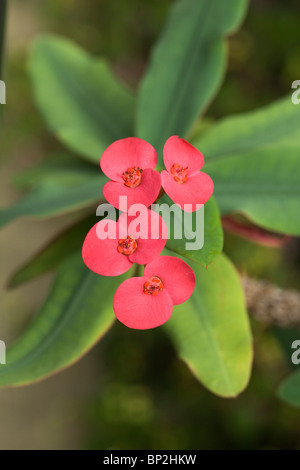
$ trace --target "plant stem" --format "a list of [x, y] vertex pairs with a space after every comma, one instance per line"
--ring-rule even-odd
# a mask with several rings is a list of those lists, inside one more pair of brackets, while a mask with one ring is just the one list
[[7, 4], [7, 0], [0, 0], [0, 79], [4, 78], [3, 77], [3, 73], [4, 53], [5, 31], [6, 14]]

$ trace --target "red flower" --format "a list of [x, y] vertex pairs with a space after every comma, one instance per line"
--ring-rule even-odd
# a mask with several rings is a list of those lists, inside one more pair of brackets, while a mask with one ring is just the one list
[[[98, 274], [106, 276], [115, 276], [123, 274], [130, 269], [133, 263], [142, 264], [146, 264], [159, 255], [166, 244], [167, 234], [167, 227], [161, 216], [155, 212], [145, 208], [145, 211], [140, 212], [139, 216], [134, 216], [123, 213], [119, 218], [118, 223], [112, 220], [104, 219], [94, 225], [88, 233], [83, 244], [82, 251], [83, 261], [89, 269]], [[154, 229], [156, 238], [150, 238]], [[108, 238], [104, 238], [108, 233], [112, 235]]]
[[144, 204], [147, 208], [155, 201], [160, 191], [161, 185], [161, 178], [159, 173], [154, 170], [158, 160], [156, 151], [149, 143], [139, 138], [130, 137], [116, 141], [107, 148], [101, 158], [100, 165], [104, 174], [112, 180], [106, 183], [103, 189], [103, 194], [107, 201], [115, 207], [119, 209], [119, 196], [127, 196], [127, 206], [137, 203]]
[[[165, 191], [170, 198], [185, 211], [190, 212], [198, 210], [202, 205], [206, 203], [213, 193], [214, 185], [212, 180], [208, 174], [199, 171], [204, 164], [204, 157], [198, 150], [186, 141], [176, 136], [172, 136], [166, 142], [163, 151], [164, 162], [167, 171], [162, 171], [161, 175], [162, 185]], [[184, 205], [191, 205], [189, 207]]]
[[195, 285], [195, 275], [193, 271], [185, 262], [178, 258], [170, 256], [161, 256], [150, 262], [145, 268], [143, 277], [135, 277], [125, 280], [118, 288], [114, 297], [113, 306], [116, 317], [124, 324], [128, 327], [136, 329], [150, 329], [161, 325], [167, 321], [172, 314], [173, 306], [184, 302], [192, 295]]

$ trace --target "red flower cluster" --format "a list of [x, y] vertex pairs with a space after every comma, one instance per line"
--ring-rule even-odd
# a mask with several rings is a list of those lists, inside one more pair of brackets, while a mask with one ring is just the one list
[[[115, 315], [126, 326], [137, 329], [147, 329], [156, 327], [166, 322], [171, 317], [173, 306], [184, 302], [191, 296], [195, 286], [195, 276], [193, 270], [181, 259], [170, 256], [159, 256], [166, 243], [167, 235], [167, 227], [161, 216], [155, 212], [148, 209], [137, 217], [131, 213], [131, 207], [135, 204], [141, 204], [147, 208], [157, 199], [162, 185], [164, 190], [172, 200], [184, 210], [191, 212], [197, 210], [209, 199], [213, 192], [213, 182], [208, 175], [200, 171], [204, 163], [204, 159], [201, 153], [186, 141], [176, 136], [171, 136], [164, 146], [163, 154], [166, 171], [162, 171], [161, 175], [154, 169], [158, 160], [156, 151], [150, 144], [139, 138], [128, 138], [117, 141], [110, 145], [102, 155], [100, 164], [103, 172], [111, 181], [107, 182], [103, 189], [104, 196], [110, 204], [119, 209], [121, 196], [127, 196], [128, 213], [122, 213], [117, 222], [105, 219], [97, 223], [88, 233], [83, 244], [82, 255], [87, 267], [98, 274], [106, 276], [117, 276], [129, 270], [133, 263], [145, 265], [143, 277], [133, 277], [123, 282], [116, 291], [113, 303]], [[158, 229], [154, 238], [151, 230], [153, 223]], [[147, 229], [138, 231], [137, 225], [142, 225]]]

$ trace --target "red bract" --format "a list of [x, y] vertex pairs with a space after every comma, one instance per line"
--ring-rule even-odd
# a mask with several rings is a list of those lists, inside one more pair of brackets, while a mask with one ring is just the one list
[[202, 205], [206, 203], [213, 193], [214, 185], [212, 180], [208, 174], [199, 171], [204, 164], [204, 157], [198, 150], [186, 141], [176, 136], [172, 136], [166, 141], [163, 151], [164, 162], [167, 171], [162, 171], [161, 175], [162, 185], [165, 191], [170, 198], [185, 211], [192, 212], [199, 209]]
[[[83, 244], [82, 251], [83, 261], [89, 269], [98, 274], [106, 276], [115, 276], [123, 274], [130, 269], [133, 263], [144, 264], [148, 263], [160, 254], [166, 243], [167, 235], [167, 227], [161, 216], [155, 212], [145, 208], [138, 216], [133, 216], [123, 213], [119, 218], [118, 223], [112, 220], [104, 219], [94, 225], [88, 233]], [[151, 227], [155, 229], [155, 238], [151, 238]], [[110, 238], [103, 238], [106, 234], [110, 234]]]
[[145, 268], [143, 277], [134, 277], [124, 281], [118, 288], [114, 297], [113, 306], [116, 317], [125, 325], [130, 328], [139, 329], [150, 329], [161, 325], [167, 321], [172, 315], [173, 306], [185, 302], [192, 294], [195, 287], [195, 275], [192, 269], [181, 259], [169, 256], [161, 256], [150, 262]]
[[119, 209], [119, 196], [127, 196], [127, 206], [137, 203], [143, 204], [147, 207], [151, 205], [156, 199], [160, 191], [161, 185], [161, 178], [159, 173], [154, 170], [158, 159], [155, 149], [147, 142], [139, 138], [132, 137], [119, 140], [110, 145], [105, 151], [101, 158], [100, 165], [103, 173], [112, 180], [106, 183], [103, 189], [103, 194], [107, 201], [115, 207]]

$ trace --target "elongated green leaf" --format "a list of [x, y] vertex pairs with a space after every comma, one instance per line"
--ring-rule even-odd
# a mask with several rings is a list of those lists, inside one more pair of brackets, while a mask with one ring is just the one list
[[46, 182], [40, 186], [36, 187], [20, 201], [10, 207], [0, 210], [0, 228], [17, 218], [22, 216], [38, 218], [44, 218], [76, 210], [91, 204], [102, 199], [102, 188], [107, 180], [99, 171], [99, 175], [89, 179], [85, 179], [79, 184], [75, 184], [66, 186], [62, 184], [52, 182]]
[[13, 274], [8, 283], [8, 287], [15, 287], [23, 283], [33, 279], [61, 265], [72, 253], [80, 251], [81, 246], [88, 231], [99, 219], [95, 216], [91, 216], [79, 222], [78, 222], [60, 234], [31, 259]]
[[133, 135], [133, 113], [134, 101], [131, 93], [124, 88], [116, 79], [105, 61], [93, 58], [84, 51], [66, 39], [53, 36], [45, 36], [38, 39], [33, 46], [30, 62], [30, 72], [33, 83], [36, 101], [50, 128], [65, 144], [82, 156], [98, 163], [101, 155], [105, 148], [115, 140]]
[[[160, 209], [160, 213], [169, 227], [169, 238], [166, 244], [167, 249], [188, 259], [205, 266], [211, 263], [222, 250], [223, 246], [223, 234], [218, 207], [213, 196], [199, 211], [192, 213], [183, 212], [179, 207], [175, 205], [166, 194], [159, 200]], [[175, 211], [168, 212], [171, 206]]]
[[100, 175], [99, 171], [95, 170], [95, 166], [92, 163], [78, 159], [74, 159], [72, 155], [58, 153], [49, 157], [34, 167], [16, 174], [13, 179], [13, 183], [19, 188], [26, 189], [41, 185], [46, 182], [63, 183], [65, 186], [83, 182], [84, 178], [93, 178], [96, 174]]
[[212, 392], [223, 397], [234, 397], [244, 389], [248, 382], [250, 374], [252, 359], [251, 334], [247, 314], [245, 308], [245, 302], [240, 280], [233, 266], [224, 255], [220, 255], [207, 269], [201, 267], [193, 263], [190, 263], [196, 274], [197, 282], [195, 290], [191, 298], [185, 303], [174, 308], [173, 315], [166, 325], [166, 329], [173, 340], [179, 356], [188, 366], [193, 374]]
[[254, 151], [263, 147], [280, 145], [282, 147], [292, 146], [293, 147], [300, 146], [300, 115], [298, 106], [293, 104], [290, 97], [288, 97], [256, 111], [226, 118], [217, 123], [201, 136], [192, 142], [204, 155], [208, 159], [213, 160], [246, 152]]
[[283, 147], [264, 148], [246, 153], [238, 154], [221, 159], [209, 161], [206, 166], [206, 171], [213, 178], [215, 186], [214, 193], [222, 213], [241, 212], [248, 216], [251, 220], [265, 228], [293, 235], [300, 235], [299, 201], [300, 197], [300, 148]]
[[201, 113], [211, 100], [219, 87], [225, 71], [226, 57], [225, 48], [222, 37], [236, 29], [244, 16], [247, 5], [247, 0], [228, 0], [224, 2], [217, 0], [181, 0], [176, 2], [172, 9], [164, 30], [153, 52], [150, 64], [142, 83], [139, 96], [137, 129], [138, 136], [148, 140], [160, 151], [165, 140], [173, 134], [185, 135], [196, 117]]
[[297, 371], [288, 377], [280, 386], [278, 392], [278, 396], [284, 401], [289, 404], [300, 408], [300, 371]]
[[126, 276], [112, 278], [99, 276], [89, 271], [84, 265], [79, 256], [68, 261], [61, 269], [55, 281], [51, 292], [40, 312], [21, 338], [7, 352], [7, 364], [0, 368], [0, 386], [25, 385], [44, 378], [74, 363], [85, 353], [103, 336], [114, 321], [112, 302], [115, 290]]

